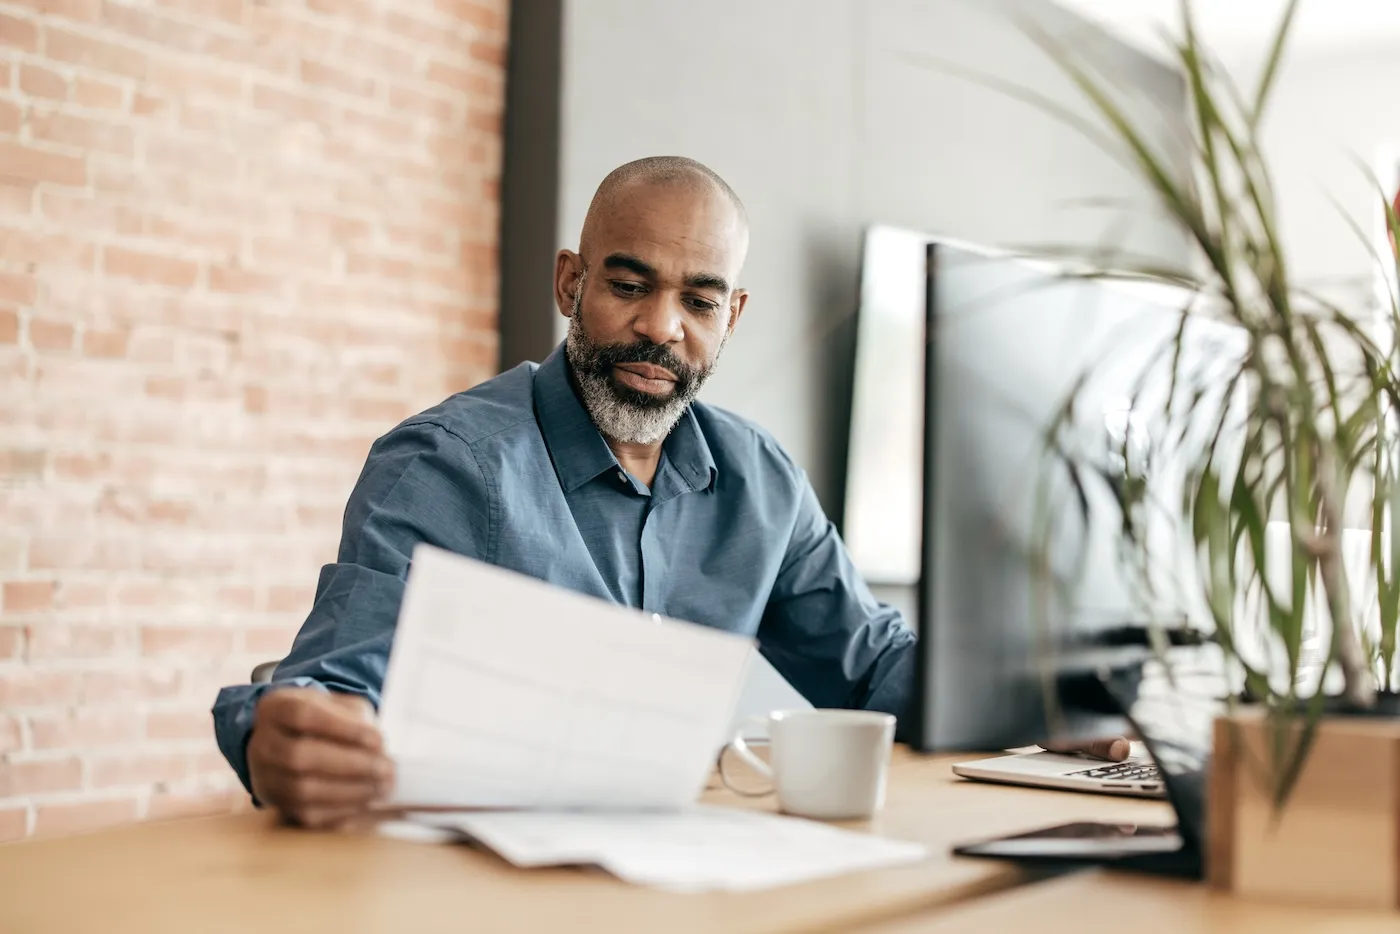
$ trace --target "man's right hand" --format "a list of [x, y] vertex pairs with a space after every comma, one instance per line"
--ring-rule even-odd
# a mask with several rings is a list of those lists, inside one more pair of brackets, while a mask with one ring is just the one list
[[332, 826], [366, 810], [372, 802], [387, 795], [392, 786], [393, 768], [384, 753], [380, 734], [373, 721], [373, 709], [365, 698], [308, 688], [283, 688], [266, 692], [258, 702], [254, 727], [246, 748], [251, 788], [259, 800], [304, 826], [319, 828]]

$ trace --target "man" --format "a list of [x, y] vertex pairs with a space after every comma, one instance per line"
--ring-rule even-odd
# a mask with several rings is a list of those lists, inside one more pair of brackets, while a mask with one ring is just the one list
[[740, 418], [694, 401], [744, 314], [748, 295], [736, 285], [749, 243], [745, 212], [737, 196], [714, 172], [690, 159], [660, 156], [623, 165], [602, 181], [585, 219], [578, 252], [560, 251], [555, 268], [555, 302], [570, 322], [567, 341], [539, 365], [522, 365], [403, 423], [375, 444], [347, 507], [338, 561], [322, 570], [314, 608], [271, 685], [226, 687], [213, 706], [219, 745], [255, 797], [308, 826], [328, 826], [353, 815], [389, 791], [393, 773], [372, 723], [413, 547], [422, 541], [610, 601], [752, 636], [780, 672], [815, 705], [901, 712], [910, 698], [915, 637], [896, 612], [872, 599], [802, 473], [768, 434]]

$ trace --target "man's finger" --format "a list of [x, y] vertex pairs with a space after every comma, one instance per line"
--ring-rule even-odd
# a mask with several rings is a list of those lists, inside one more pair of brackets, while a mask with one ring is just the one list
[[392, 763], [384, 756], [361, 747], [288, 733], [274, 728], [259, 738], [258, 756], [271, 766], [297, 774], [315, 775], [327, 778], [360, 780], [384, 785], [391, 781], [393, 774]]
[[1095, 740], [1086, 744], [1085, 751], [1091, 756], [1115, 762], [1127, 760], [1131, 752], [1130, 742], [1123, 737]]
[[365, 719], [359, 707], [313, 689], [304, 690], [282, 689], [269, 692], [258, 702], [257, 719], [264, 724], [270, 723], [282, 731], [303, 736], [313, 736], [358, 746], [377, 752], [381, 747], [380, 733], [373, 723]]
[[329, 779], [314, 776], [281, 776], [285, 800], [299, 812], [312, 809], [334, 809], [357, 810], [365, 807], [379, 796], [379, 787], [375, 782]]
[[1131, 744], [1125, 737], [1110, 738], [1084, 741], [1046, 743], [1043, 748], [1053, 752], [1074, 754], [1079, 753], [1111, 761], [1123, 761], [1130, 757], [1131, 751]]

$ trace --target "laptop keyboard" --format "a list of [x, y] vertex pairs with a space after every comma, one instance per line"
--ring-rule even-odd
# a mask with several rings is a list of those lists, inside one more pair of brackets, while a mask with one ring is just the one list
[[1148, 782], [1161, 782], [1161, 773], [1156, 764], [1151, 762], [1130, 762], [1105, 764], [1086, 770], [1070, 773], [1072, 776], [1115, 781]]

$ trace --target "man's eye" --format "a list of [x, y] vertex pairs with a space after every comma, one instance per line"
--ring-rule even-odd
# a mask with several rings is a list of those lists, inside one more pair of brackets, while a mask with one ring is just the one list
[[623, 281], [613, 281], [611, 284], [613, 289], [617, 294], [628, 297], [634, 297], [639, 296], [645, 292], [645, 287], [638, 283]]
[[718, 306], [714, 303], [703, 299], [695, 298], [686, 299], [687, 304], [695, 311], [699, 313], [708, 314], [714, 312]]

